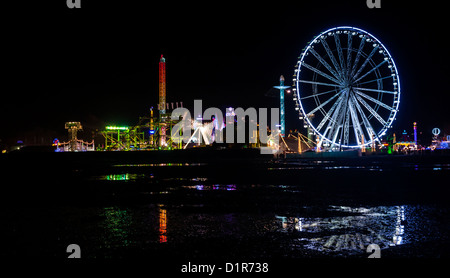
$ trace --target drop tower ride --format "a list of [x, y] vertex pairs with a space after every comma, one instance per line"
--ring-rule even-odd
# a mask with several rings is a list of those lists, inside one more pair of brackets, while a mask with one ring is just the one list
[[165, 59], [162, 54], [160, 59], [159, 66], [159, 114], [161, 126], [160, 127], [160, 139], [159, 146], [164, 148], [167, 144], [166, 143], [166, 126], [164, 122], [165, 122], [166, 105], [166, 74]]

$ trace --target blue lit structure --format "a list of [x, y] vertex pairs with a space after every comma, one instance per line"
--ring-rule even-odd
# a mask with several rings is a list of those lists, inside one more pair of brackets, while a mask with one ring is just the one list
[[285, 116], [284, 97], [284, 90], [288, 88], [290, 88], [290, 86], [285, 86], [284, 83], [285, 80], [283, 75], [281, 75], [280, 78], [280, 84], [279, 86], [275, 86], [273, 87], [280, 90], [280, 126], [281, 132], [280, 130], [281, 137], [285, 137]]
[[296, 66], [294, 78], [294, 97], [296, 101], [296, 109], [299, 113], [299, 118], [320, 138], [319, 145], [330, 151], [342, 150], [344, 148], [364, 148], [377, 142], [381, 142], [380, 137], [384, 136], [394, 121], [399, 107], [401, 91], [398, 71], [393, 59], [386, 47], [373, 35], [361, 29], [347, 26], [342, 26], [329, 29], [314, 37], [302, 51]]
[[416, 144], [416, 146], [418, 142], [417, 137], [417, 123], [415, 122], [413, 123], [414, 133], [414, 141]]

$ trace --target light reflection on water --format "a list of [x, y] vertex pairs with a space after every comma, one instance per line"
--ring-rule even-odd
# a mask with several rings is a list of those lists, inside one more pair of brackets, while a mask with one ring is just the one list
[[[181, 246], [199, 237], [207, 241], [227, 237], [235, 238], [237, 242], [246, 238], [259, 237], [299, 255], [304, 254], [305, 250], [312, 250], [328, 256], [366, 256], [366, 248], [371, 244], [376, 244], [383, 250], [396, 246], [443, 239], [449, 236], [441, 231], [447, 229], [449, 224], [441, 223], [427, 216], [441, 210], [434, 207], [415, 206], [411, 205], [362, 207], [338, 206], [329, 206], [324, 212], [310, 214], [318, 207], [307, 207], [295, 216], [275, 215], [271, 213], [231, 212], [211, 212], [202, 204], [194, 204], [179, 206], [169, 206], [162, 204], [135, 207], [107, 207], [98, 212], [103, 220], [98, 223], [99, 230], [90, 235], [100, 241], [96, 248], [110, 250], [119, 250], [123, 248], [155, 248], [151, 246], [170, 242], [174, 246]], [[443, 215], [447, 215], [448, 211], [440, 211]], [[266, 242], [261, 242], [262, 247]]]
[[121, 173], [117, 174], [110, 174], [98, 176], [94, 176], [91, 178], [92, 180], [105, 181], [132, 181], [143, 180], [149, 178], [154, 178], [154, 174], [147, 174], [127, 173]]
[[236, 190], [236, 184], [213, 184], [209, 185], [203, 184], [198, 184], [196, 185], [192, 185], [182, 186], [183, 188], [190, 189], [195, 189], [200, 191], [209, 190], [221, 190], [232, 191]]
[[364, 253], [368, 245], [373, 244], [378, 244], [382, 249], [409, 242], [403, 240], [405, 231], [405, 206], [392, 206], [388, 207], [384, 206], [367, 208], [361, 207], [329, 206], [328, 211], [334, 213], [344, 213], [349, 215], [341, 216], [337, 215], [328, 217], [316, 218], [306, 217], [293, 217], [275, 216], [275, 220], [279, 222], [278, 229], [279, 232], [295, 232], [298, 236], [297, 241], [304, 247], [322, 252], [357, 253]]
[[133, 220], [132, 214], [126, 209], [122, 209], [117, 207], [105, 207], [103, 212], [105, 219], [100, 225], [103, 229], [103, 244], [105, 248], [113, 248], [119, 246], [129, 246], [131, 242], [130, 239], [130, 231]]
[[147, 208], [134, 208], [130, 207], [126, 208], [117, 206], [104, 208], [98, 212], [100, 216], [103, 220], [98, 223], [99, 231], [96, 237], [100, 242], [98, 248], [103, 249], [103, 248], [113, 250], [119, 248], [140, 246], [144, 243], [163, 243], [167, 242], [167, 235], [168, 219], [166, 207], [162, 204], [158, 204], [155, 206], [151, 206], [150, 210]]
[[163, 243], [167, 242], [167, 211], [162, 204], [160, 204], [158, 205], [159, 213], [159, 242], [162, 243]]
[[276, 163], [267, 168], [269, 171], [280, 170], [328, 170], [351, 169], [374, 171], [393, 170], [403, 169], [407, 170], [409, 169], [417, 171], [450, 171], [450, 164], [440, 163], [436, 163], [432, 164], [426, 163], [421, 164], [413, 163], [407, 163], [405, 162], [393, 164], [382, 164], [375, 162], [371, 164], [365, 165], [355, 165], [351, 164], [347, 165], [336, 164], [331, 161], [322, 161], [327, 163], [310, 162], [304, 161], [306, 162], [284, 162]]
[[140, 163], [138, 164], [117, 164], [112, 166], [115, 167], [180, 167], [185, 166], [183, 167], [192, 166], [204, 166], [208, 164], [204, 163]]
[[[371, 244], [376, 244], [385, 249], [400, 245], [419, 243], [425, 240], [439, 240], [439, 231], [448, 231], [449, 224], [439, 226], [434, 218], [435, 208], [423, 207], [413, 205], [356, 207], [319, 204], [287, 214], [275, 214], [277, 207], [268, 208], [264, 213], [254, 214], [246, 212], [246, 207], [224, 212], [201, 199], [205, 196], [232, 196], [242, 192], [247, 193], [255, 188], [268, 195], [263, 198], [276, 199], [279, 193], [295, 194], [308, 193], [309, 188], [288, 183], [271, 185], [263, 184], [254, 185], [234, 183], [218, 179], [213, 175], [197, 172], [190, 174], [177, 175], [180, 168], [174, 169], [173, 175], [166, 174], [163, 178], [160, 173], [150, 167], [179, 167], [191, 170], [190, 166], [202, 166], [198, 163], [160, 163], [158, 164], [132, 164], [114, 165], [125, 169], [114, 168], [122, 173], [105, 172], [109, 174], [93, 176], [93, 180], [112, 182], [116, 185], [123, 186], [119, 181], [125, 181], [124, 186], [134, 185], [128, 181], [138, 181], [147, 186], [141, 189], [143, 194], [181, 197], [168, 205], [161, 199], [145, 208], [128, 208], [108, 207], [101, 213], [106, 219], [100, 223], [103, 233], [101, 237], [103, 242], [99, 245], [109, 248], [137, 246], [148, 243], [172, 243], [183, 244], [193, 238], [202, 237], [206, 239], [230, 236], [240, 239], [260, 235], [273, 242], [280, 241], [280, 245], [287, 244], [293, 250], [299, 253], [306, 249], [333, 255], [365, 255], [367, 246]], [[307, 170], [316, 169], [327, 170], [354, 169], [358, 171], [382, 171], [386, 168], [382, 165], [367, 165], [363, 166], [322, 164], [311, 165], [307, 164], [280, 164], [265, 169], [272, 170]], [[405, 164], [398, 167], [415, 171], [449, 171], [450, 164]], [[192, 203], [184, 202], [186, 196], [195, 196]], [[321, 212], [310, 214], [318, 207]], [[207, 205], [213, 208], [212, 213]]]

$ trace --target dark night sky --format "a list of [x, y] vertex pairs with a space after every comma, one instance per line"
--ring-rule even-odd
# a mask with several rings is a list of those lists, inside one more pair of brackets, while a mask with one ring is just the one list
[[[446, 2], [430, 1], [382, 1], [382, 9], [368, 9], [365, 0], [343, 1], [297, 1], [293, 4], [283, 1], [258, 2], [254, 3], [210, 1], [206, 4], [195, 4], [191, 1], [166, 1], [163, 5], [152, 1], [82, 1], [82, 9], [68, 9], [64, 0], [53, 1], [33, 1], [33, 5], [25, 2], [2, 12], [7, 13], [7, 29], [3, 35], [2, 83], [1, 98], [0, 138], [4, 141], [21, 139], [27, 134], [44, 130], [66, 135], [63, 124], [67, 121], [81, 121], [86, 128], [103, 128], [105, 124], [137, 124], [138, 117], [147, 114], [150, 106], [156, 106], [158, 99], [158, 64], [160, 55], [164, 53], [167, 63], [167, 101], [182, 101], [187, 106], [193, 106], [193, 99], [202, 99], [204, 108], [209, 106], [260, 107], [278, 107], [278, 99], [265, 96], [283, 73], [290, 85], [297, 58], [309, 40], [322, 31], [340, 25], [354, 26], [367, 30], [383, 42], [393, 56], [400, 74], [402, 89], [402, 100], [394, 129], [406, 129], [412, 133], [412, 121], [418, 121], [420, 130], [431, 135], [431, 128], [436, 126], [450, 133], [450, 123], [448, 109], [449, 98], [446, 84], [450, 73], [448, 36], [446, 28], [448, 17]], [[288, 97], [287, 128], [297, 128], [302, 124], [295, 120], [296, 113], [293, 109], [293, 102]]]

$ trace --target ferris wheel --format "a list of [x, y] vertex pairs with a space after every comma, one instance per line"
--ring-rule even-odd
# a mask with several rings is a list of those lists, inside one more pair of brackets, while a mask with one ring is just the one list
[[359, 148], [373, 144], [376, 141], [380, 143], [380, 139], [392, 125], [399, 107], [400, 99], [400, 82], [396, 66], [389, 52], [379, 40], [369, 33], [358, 28], [343, 26], [327, 30], [314, 37], [303, 50], [296, 65], [294, 80], [294, 98], [300, 119], [304, 121], [304, 126], [309, 128], [310, 132], [318, 136], [320, 145], [332, 150], [347, 148]]

